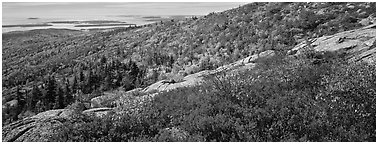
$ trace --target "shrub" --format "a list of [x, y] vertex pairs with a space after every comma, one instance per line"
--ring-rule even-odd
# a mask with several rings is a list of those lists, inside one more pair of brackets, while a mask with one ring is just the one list
[[[346, 62], [338, 56], [322, 57], [283, 58], [278, 56], [258, 62], [257, 66], [252, 70], [230, 74], [217, 75], [209, 78], [210, 82], [195, 87], [181, 88], [158, 94], [135, 115], [127, 113], [110, 115], [104, 118], [84, 117], [79, 122], [67, 124], [72, 136], [68, 141], [253, 141], [370, 141], [375, 141], [375, 106], [375, 65], [360, 63], [355, 64]], [[314, 64], [311, 60], [320, 58], [328, 60], [322, 63]]]

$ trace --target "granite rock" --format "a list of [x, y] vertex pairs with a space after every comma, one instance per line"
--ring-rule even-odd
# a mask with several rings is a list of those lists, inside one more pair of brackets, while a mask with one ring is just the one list
[[376, 42], [376, 24], [374, 24], [358, 29], [343, 32], [328, 36], [324, 36], [300, 43], [288, 52], [289, 55], [298, 55], [302, 53], [310, 47], [319, 52], [325, 52], [327, 51], [334, 52], [338, 51], [346, 54], [349, 61], [356, 62], [363, 61], [371, 63], [375, 63], [376, 52], [375, 54]]

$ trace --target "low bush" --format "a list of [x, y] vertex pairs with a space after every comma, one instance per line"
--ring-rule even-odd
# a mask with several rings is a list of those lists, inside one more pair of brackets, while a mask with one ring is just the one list
[[167, 92], [158, 94], [149, 105], [145, 106], [138, 116], [122, 115], [113, 115], [108, 118], [94, 119], [80, 123], [70, 123], [69, 130], [73, 136], [67, 141], [250, 141], [316, 141], [375, 141], [375, 130], [376, 126], [375, 111], [375, 66], [364, 63], [348, 63], [335, 55], [322, 63], [314, 64], [311, 58], [282, 58], [277, 57], [259, 62], [254, 70], [230, 74], [219, 75], [208, 80], [209, 82], [203, 85], [189, 88], [181, 88]]

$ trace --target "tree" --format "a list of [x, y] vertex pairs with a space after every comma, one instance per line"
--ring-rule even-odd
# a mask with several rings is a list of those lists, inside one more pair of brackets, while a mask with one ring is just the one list
[[77, 82], [77, 77], [75, 74], [74, 77], [73, 82], [71, 87], [72, 93], [77, 93], [75, 92], [79, 89], [78, 80]]
[[92, 82], [92, 78], [91, 80], [92, 74], [92, 73], [90, 70], [86, 78], [83, 82], [83, 87], [82, 89], [84, 94], [87, 94], [91, 92], [92, 91], [92, 87], [91, 87], [93, 83]]
[[64, 102], [64, 106], [66, 106], [73, 102], [73, 96], [71, 88], [70, 90], [70, 85], [68, 81], [68, 79], [66, 79], [66, 83], [64, 85], [64, 99], [65, 97]]
[[27, 102], [27, 110], [35, 111], [34, 110], [36, 109], [36, 105], [39, 100], [41, 99], [42, 95], [42, 93], [38, 87], [39, 86], [34, 86], [31, 92], [30, 93], [30, 97]]
[[16, 100], [19, 101], [23, 100], [23, 96], [22, 95], [20, 86], [17, 86], [16, 89]]
[[10, 111], [10, 116], [12, 120], [17, 120], [18, 118], [18, 116], [22, 111], [25, 105], [25, 99], [24, 99], [22, 94], [21, 92], [21, 88], [18, 86], [17, 85], [16, 92], [16, 97], [17, 103], [14, 108], [14, 109]]
[[55, 97], [54, 109], [59, 109], [64, 108], [64, 104], [65, 100], [64, 93], [62, 89], [58, 87], [57, 89], [57, 93]]
[[44, 105], [42, 100], [39, 100], [36, 104], [36, 108], [35, 109], [36, 113], [42, 112], [46, 110], [47, 110]]
[[112, 80], [110, 75], [106, 75], [104, 80], [101, 86], [101, 90], [103, 91], [110, 90], [108, 89], [112, 88]]
[[45, 83], [45, 93], [44, 93], [42, 101], [43, 101], [43, 105], [48, 109], [51, 109], [52, 105], [53, 103], [54, 105], [56, 94], [57, 96], [57, 86], [54, 76], [49, 76], [48, 75], [47, 80]]
[[85, 80], [85, 76], [83, 70], [80, 70], [79, 73], [79, 81], [82, 82]]
[[135, 88], [134, 83], [133, 84], [132, 79], [129, 78], [131, 77], [127, 74], [123, 76], [122, 81], [122, 87], [123, 87], [125, 91], [131, 90]]
[[159, 75], [158, 71], [159, 70], [153, 69], [152, 73], [152, 77], [151, 75], [153, 82], [159, 81], [158, 80]]
[[134, 62], [130, 60], [129, 65], [130, 70], [129, 74], [131, 82], [134, 83], [135, 83], [136, 80], [139, 72], [139, 69], [135, 62]]

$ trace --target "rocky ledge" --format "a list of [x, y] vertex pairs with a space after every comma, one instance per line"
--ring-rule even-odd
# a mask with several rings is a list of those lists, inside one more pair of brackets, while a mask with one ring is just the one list
[[298, 55], [304, 52], [307, 48], [312, 47], [315, 51], [322, 52], [329, 51], [333, 52], [337, 51], [345, 54], [350, 61], [355, 62], [363, 61], [371, 63], [375, 63], [376, 51], [375, 53], [376, 45], [376, 24], [372, 24], [362, 28], [343, 32], [335, 34], [336, 35], [325, 36], [302, 42], [296, 46], [287, 53], [290, 55]]
[[38, 142], [48, 141], [49, 136], [54, 133], [54, 127], [61, 125], [63, 121], [67, 119], [72, 115], [74, 111], [73, 110], [63, 109], [59, 109], [55, 110], [51, 110], [37, 114], [37, 115], [20, 120], [5, 126], [2, 129], [2, 135], [3, 141], [10, 142], [19, 141], [17, 142], [26, 141], [40, 141]]

